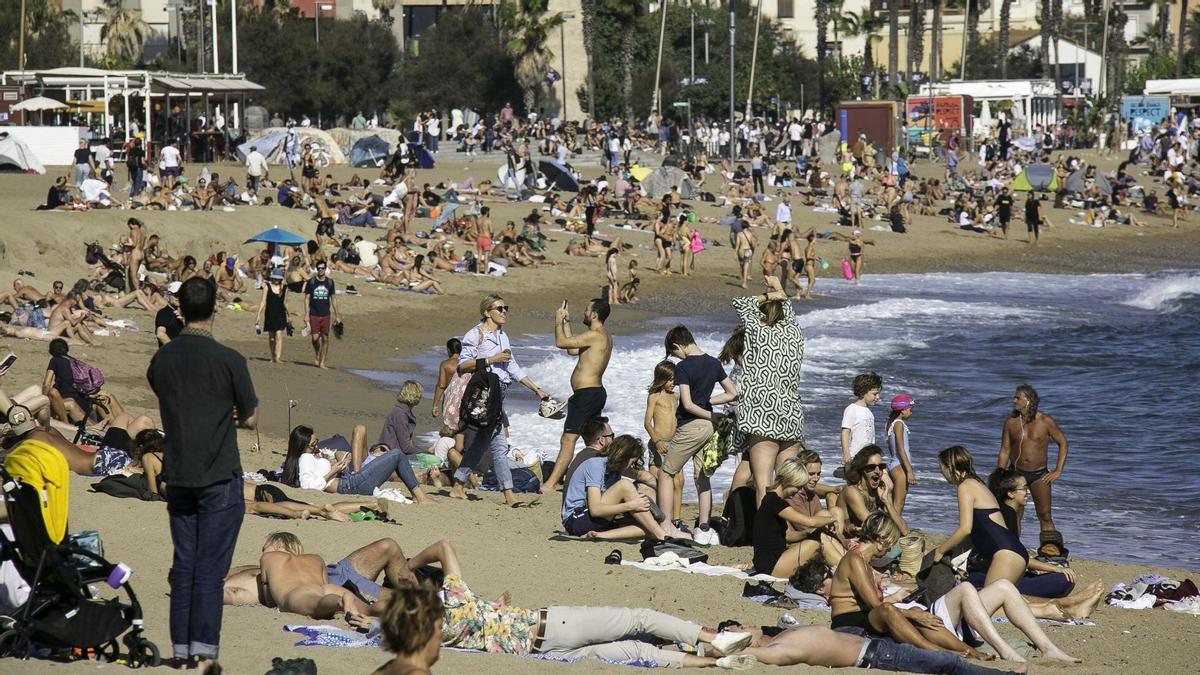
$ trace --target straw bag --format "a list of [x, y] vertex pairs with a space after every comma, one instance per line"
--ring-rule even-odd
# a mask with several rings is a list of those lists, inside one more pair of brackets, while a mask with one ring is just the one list
[[899, 541], [900, 551], [899, 564], [899, 568], [904, 572], [915, 577], [920, 570], [924, 551], [924, 538], [919, 535], [908, 535], [903, 537]]

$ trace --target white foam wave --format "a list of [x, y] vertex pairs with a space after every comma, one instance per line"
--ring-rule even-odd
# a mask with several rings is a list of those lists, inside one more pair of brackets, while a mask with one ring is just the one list
[[1037, 318], [1042, 312], [1026, 307], [1015, 307], [985, 303], [960, 302], [921, 298], [897, 298], [880, 301], [829, 309], [816, 310], [799, 315], [800, 324], [807, 329], [812, 328], [838, 327], [870, 321], [891, 321], [902, 322], [904, 326], [950, 320], [962, 320], [995, 322]]
[[1179, 276], [1162, 279], [1154, 283], [1135, 296], [1122, 303], [1128, 306], [1154, 311], [1164, 310], [1168, 312], [1176, 311], [1179, 307], [1178, 301], [1184, 298], [1200, 295], [1200, 276]]

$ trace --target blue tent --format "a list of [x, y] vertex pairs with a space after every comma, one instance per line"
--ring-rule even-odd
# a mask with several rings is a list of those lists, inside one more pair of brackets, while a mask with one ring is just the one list
[[418, 167], [424, 169], [432, 169], [435, 165], [435, 161], [432, 155], [423, 145], [415, 143], [407, 143], [410, 156], [415, 156], [418, 161]]
[[261, 154], [269, 160], [275, 152], [284, 142], [286, 135], [286, 131], [272, 131], [260, 137], [248, 141], [238, 146], [237, 151], [240, 160], [244, 162], [246, 158], [251, 151], [251, 147], [256, 147]]
[[358, 139], [353, 145], [349, 154], [349, 160], [352, 166], [357, 168], [372, 167], [382, 167], [390, 155], [390, 147], [389, 143], [375, 134]]

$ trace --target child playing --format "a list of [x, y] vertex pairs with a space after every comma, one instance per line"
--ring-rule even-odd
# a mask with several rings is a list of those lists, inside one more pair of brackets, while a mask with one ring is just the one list
[[894, 485], [892, 497], [896, 511], [902, 513], [905, 503], [908, 487], [916, 484], [916, 477], [909, 456], [909, 432], [907, 421], [911, 416], [915, 401], [907, 395], [902, 394], [891, 398], [891, 412], [888, 419], [885, 432], [887, 441], [888, 454], [884, 456], [888, 466], [888, 472]]
[[[649, 388], [644, 419], [644, 426], [649, 436], [650, 471], [656, 481], [666, 476], [660, 472], [662, 457], [666, 450], [669, 442], [676, 430], [676, 411], [678, 400], [674, 387], [674, 364], [665, 359], [656, 365], [652, 383]], [[672, 513], [667, 515], [671, 521], [678, 520], [681, 509], [683, 486], [683, 473], [681, 472], [674, 477], [675, 493]]]
[[621, 286], [619, 295], [620, 303], [627, 304], [635, 304], [638, 302], [637, 293], [640, 280], [637, 274], [638, 266], [637, 260], [631, 260], [628, 266], [628, 270], [630, 277], [630, 281]]

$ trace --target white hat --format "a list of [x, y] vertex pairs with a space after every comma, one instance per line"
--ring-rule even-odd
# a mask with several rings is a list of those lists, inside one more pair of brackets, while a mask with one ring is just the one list
[[14, 404], [7, 412], [6, 416], [12, 432], [14, 435], [21, 436], [35, 429], [37, 425], [29, 408], [19, 404]]

